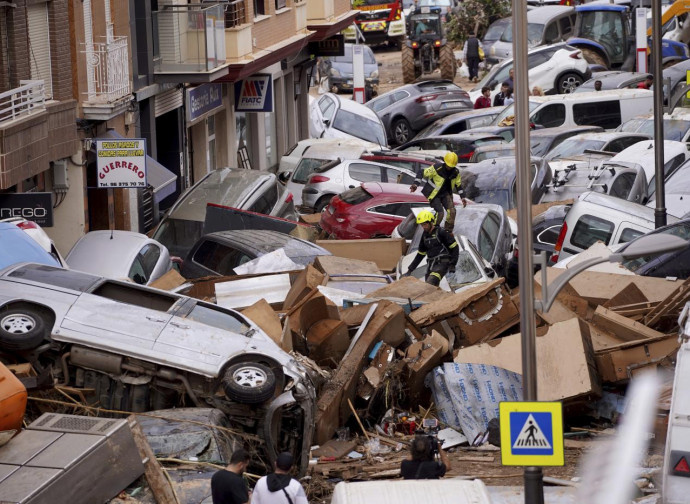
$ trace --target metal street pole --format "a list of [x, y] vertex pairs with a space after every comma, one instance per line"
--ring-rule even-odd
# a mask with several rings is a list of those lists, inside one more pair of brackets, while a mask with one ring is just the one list
[[[666, 217], [664, 179], [664, 163], [663, 88], [661, 26], [661, 0], [652, 0], [652, 54], [654, 83], [654, 136], [655, 158], [655, 195], [656, 199], [655, 214], [655, 227], [658, 228], [666, 225]], [[669, 105], [671, 101], [671, 91], [669, 87]]]
[[[526, 1], [513, 2], [513, 48], [514, 62], [515, 132], [518, 212], [519, 246], [522, 251], [518, 258], [519, 273], [520, 327], [522, 342], [522, 363], [523, 401], [537, 401], [536, 351], [536, 325], [534, 307], [533, 261], [531, 224], [532, 216], [530, 178], [530, 149], [528, 61], [527, 57], [528, 41], [527, 34]], [[538, 467], [524, 467], [525, 504], [544, 504], [542, 468]]]

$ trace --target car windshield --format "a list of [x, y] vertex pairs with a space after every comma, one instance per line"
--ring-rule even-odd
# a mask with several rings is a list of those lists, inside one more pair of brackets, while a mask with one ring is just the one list
[[[671, 140], [682, 141], [690, 128], [690, 120], [670, 119], [664, 119], [664, 139]], [[654, 136], [654, 120], [650, 118], [648, 119], [635, 119], [628, 121], [620, 127], [620, 131], [645, 133]]]
[[469, 251], [464, 250], [459, 253], [459, 258], [456, 267], [455, 273], [449, 274], [447, 275], [447, 279], [450, 286], [454, 290], [465, 285], [476, 281], [482, 278], [482, 275], [478, 268]]
[[204, 224], [204, 221], [194, 221], [182, 219], [166, 218], [161, 224], [154, 235], [153, 238], [167, 247], [171, 256], [175, 256], [184, 258], [196, 241], [201, 237]]
[[499, 189], [483, 190], [479, 189], [473, 195], [472, 200], [476, 203], [480, 203], [495, 204], [500, 206], [507, 210], [510, 209], [510, 194], [508, 189]]
[[[344, 49], [344, 55], [332, 57], [331, 59], [336, 62], [352, 64], [353, 58], [353, 46], [349, 44], [345, 44]], [[376, 62], [372, 51], [364, 49], [363, 51], [364, 64], [375, 64]]]
[[476, 151], [471, 159], [472, 162], [479, 162], [484, 160], [507, 156], [511, 156], [515, 154], [515, 149], [512, 145], [510, 148], [502, 149], [494, 149], [483, 151]]
[[[542, 36], [544, 29], [544, 25], [537, 23], [528, 23], [527, 27], [528, 37], [528, 42], [529, 46], [535, 46], [541, 43]], [[500, 38], [501, 41], [506, 42], [512, 42], [512, 23], [509, 23], [505, 30]]]
[[601, 140], [587, 140], [579, 139], [575, 137], [570, 138], [565, 140], [560, 144], [550, 151], [549, 157], [553, 159], [572, 156], [584, 153], [585, 150], [600, 150], [605, 144], [605, 142]]
[[506, 26], [510, 26], [511, 23], [495, 23], [490, 26], [487, 31], [483, 38], [483, 41], [494, 41], [498, 40], [506, 29]]
[[381, 124], [374, 121], [348, 111], [340, 109], [334, 118], [333, 127], [343, 132], [358, 138], [383, 145], [387, 144], [385, 132]]
[[[690, 241], [690, 222], [683, 222], [672, 226], [664, 230], [658, 232], [658, 234], [662, 233], [665, 234], [677, 236], [687, 241]], [[653, 259], [657, 259], [664, 256], [663, 255], [645, 256], [630, 260], [626, 260], [621, 263], [624, 267], [631, 271], [635, 272]], [[623, 252], [626, 248], [624, 247], [619, 251]]]
[[300, 184], [305, 184], [311, 174], [312, 174], [329, 160], [325, 160], [313, 158], [302, 158], [296, 168], [291, 180], [292, 182]]

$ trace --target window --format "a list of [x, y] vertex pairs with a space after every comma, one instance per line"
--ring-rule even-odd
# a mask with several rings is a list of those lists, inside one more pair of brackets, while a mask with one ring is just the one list
[[128, 278], [138, 284], [146, 284], [149, 280], [157, 263], [160, 256], [160, 251], [159, 247], [153, 244], [149, 244], [144, 246], [137, 255], [132, 265], [128, 274]]
[[325, 120], [331, 120], [335, 113], [335, 103], [329, 97], [325, 96], [319, 101], [318, 105], [321, 111], [322, 115]]
[[608, 245], [613, 233], [614, 227], [612, 222], [589, 215], [583, 215], [577, 222], [573, 230], [570, 241], [573, 245], [582, 249], [586, 249], [598, 241], [602, 241], [604, 244]]
[[553, 43], [559, 40], [559, 35], [557, 22], [554, 21], [548, 24], [544, 32], [544, 43], [549, 44]]
[[594, 125], [603, 127], [605, 129], [616, 129], [621, 123], [620, 100], [614, 100], [612, 101], [602, 101], [590, 103], [573, 104], [573, 112], [574, 122], [579, 125]]
[[409, 173], [391, 168], [384, 168], [386, 176], [386, 180], [383, 182], [396, 183], [400, 183], [410, 185], [414, 182], [415, 178], [411, 173]]
[[241, 254], [238, 250], [221, 244], [214, 241], [207, 240], [200, 245], [193, 257], [193, 261], [202, 266], [222, 275], [234, 275], [233, 268], [238, 265]]
[[478, 248], [481, 255], [488, 261], [492, 260], [495, 248], [497, 238], [500, 228], [500, 224], [498, 218], [495, 214], [490, 213], [484, 220], [481, 227], [478, 243], [479, 247]]
[[277, 11], [286, 7], [286, 0], [275, 0], [275, 7]]
[[349, 165], [348, 169], [349, 175], [352, 179], [362, 182], [378, 182], [382, 181], [381, 167], [374, 165], [362, 164], [358, 163], [354, 163]]
[[627, 199], [634, 185], [637, 175], [634, 173], [625, 173], [618, 175], [614, 180], [611, 185], [611, 189], [609, 192], [610, 195], [618, 197], [623, 199]]
[[224, 311], [218, 307], [196, 304], [192, 310], [184, 317], [225, 331], [244, 334], [249, 330], [250, 326], [238, 315], [234, 315]]
[[634, 144], [642, 140], [641, 138], [637, 137], [628, 137], [611, 141], [605, 148], [606, 151], [611, 152], [617, 153]]
[[559, 25], [562, 39], [566, 39], [571, 34], [572, 30], [572, 21], [570, 16], [566, 16], [558, 20]]
[[618, 243], [624, 243], [632, 240], [645, 233], [641, 231], [636, 229], [630, 228], [625, 228], [622, 232]]
[[30, 58], [31, 80], [44, 80], [46, 98], [52, 97], [52, 78], [51, 67], [50, 38], [47, 3], [45, 2], [28, 5], [26, 10], [27, 18]]
[[207, 136], [208, 140], [207, 157], [207, 162], [208, 172], [214, 171], [216, 168], [216, 155], [215, 148], [216, 144], [215, 127], [215, 115], [210, 115], [207, 119]]
[[390, 94], [388, 94], [374, 100], [370, 103], [370, 107], [373, 111], [378, 112], [382, 110], [387, 107], [393, 103], [393, 96]]
[[[278, 164], [277, 145], [276, 115], [275, 113], [264, 113], [264, 120], [266, 140], [266, 162], [269, 169], [274, 167]], [[274, 90], [276, 88], [274, 82]]]
[[397, 102], [408, 97], [409, 93], [406, 91], [397, 91], [392, 94], [392, 97], [393, 103]]
[[[684, 154], [680, 154], [665, 163], [664, 168], [664, 180], [668, 183], [668, 177], [676, 171], [685, 160]], [[654, 194], [656, 189], [655, 185], [656, 183], [655, 178], [657, 177], [653, 176], [650, 179], [648, 186], [648, 194], [650, 198]]]
[[313, 158], [302, 158], [296, 168], [292, 178], [292, 182], [300, 184], [305, 184], [311, 174], [312, 174], [319, 168], [329, 162], [329, 160], [325, 160]]
[[530, 121], [545, 128], [556, 127], [564, 124], [566, 115], [566, 109], [564, 104], [550, 104], [541, 108], [530, 116]]
[[547, 228], [537, 235], [536, 239], [539, 243], [546, 244], [555, 245], [557, 242], [559, 234], [561, 229], [561, 225], [558, 225]]
[[342, 201], [351, 205], [356, 205], [373, 198], [374, 197], [361, 187], [357, 187], [355, 188], [349, 189], [340, 194], [339, 196]]
[[404, 217], [408, 216], [411, 211], [411, 205], [408, 203], [400, 202], [398, 203], [392, 203], [384, 205], [380, 205], [372, 208], [370, 210], [377, 213], [395, 216]]
[[452, 288], [457, 288], [475, 281], [481, 279], [481, 272], [478, 270], [477, 265], [473, 259], [471, 253], [466, 250], [460, 250], [458, 261], [456, 264], [456, 270], [454, 274], [450, 274], [447, 276], [449, 284]]
[[253, 0], [254, 12], [254, 16], [255, 18], [262, 15], [265, 15], [265, 5], [264, 0]]
[[263, 192], [253, 204], [252, 204], [248, 210], [254, 212], [269, 215], [275, 206], [278, 200], [278, 190], [275, 183], [270, 183], [266, 186], [264, 186], [259, 190]]

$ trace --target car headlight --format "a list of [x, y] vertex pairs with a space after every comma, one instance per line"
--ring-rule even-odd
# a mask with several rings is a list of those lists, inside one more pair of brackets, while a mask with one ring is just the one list
[[370, 74], [370, 78], [374, 79], [379, 77], [379, 73], [377, 69]]
[[340, 73], [336, 68], [331, 68], [329, 72], [331, 76], [338, 77], [340, 77], [341, 74]]

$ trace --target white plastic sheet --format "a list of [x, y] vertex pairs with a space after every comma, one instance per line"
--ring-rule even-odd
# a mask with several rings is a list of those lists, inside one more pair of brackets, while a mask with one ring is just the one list
[[284, 247], [263, 255], [253, 260], [247, 262], [235, 268], [234, 272], [238, 275], [268, 273], [299, 270], [304, 269], [304, 266], [298, 265], [285, 254]]
[[499, 401], [522, 401], [522, 386], [521, 375], [496, 366], [460, 363], [446, 363], [433, 369], [426, 377], [426, 383], [431, 389], [439, 415], [439, 420], [449, 426], [462, 431], [470, 443], [481, 433], [486, 432], [490, 419], [499, 417]]

